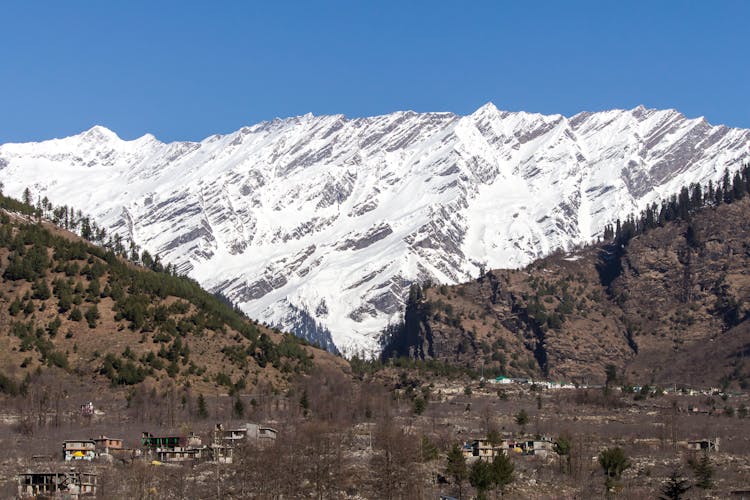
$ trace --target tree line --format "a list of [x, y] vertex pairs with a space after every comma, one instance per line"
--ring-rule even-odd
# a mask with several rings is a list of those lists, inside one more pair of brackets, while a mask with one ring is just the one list
[[[617, 219], [615, 225], [609, 224], [605, 226], [603, 233], [604, 240], [613, 242], [620, 246], [625, 246], [633, 237], [647, 232], [652, 229], [663, 226], [670, 222], [679, 220], [689, 222], [695, 212], [705, 207], [729, 204], [742, 199], [750, 193], [750, 166], [746, 166], [732, 175], [726, 168], [720, 182], [715, 184], [710, 180], [705, 187], [696, 182], [688, 186], [683, 186], [678, 194], [673, 194], [659, 205], [652, 203], [637, 215], [630, 215], [623, 221]], [[689, 228], [688, 241], [691, 237]], [[695, 233], [693, 229], [693, 238]]]

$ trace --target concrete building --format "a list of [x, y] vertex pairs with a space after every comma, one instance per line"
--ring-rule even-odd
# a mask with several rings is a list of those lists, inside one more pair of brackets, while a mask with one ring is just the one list
[[123, 449], [123, 439], [113, 438], [108, 437], [101, 435], [94, 439], [96, 450], [98, 454], [104, 453], [109, 454], [113, 450], [119, 450]]
[[511, 384], [514, 382], [509, 378], [501, 375], [492, 380], [491, 383], [504, 385]]
[[534, 456], [545, 457], [554, 451], [554, 441], [550, 438], [545, 436], [538, 439], [512, 439], [504, 440], [502, 445], [503, 449], [512, 452], [527, 456]]
[[719, 452], [719, 438], [717, 438], [712, 440], [711, 439], [689, 440], [687, 442], [687, 449], [694, 451], [715, 452]]
[[63, 442], [63, 457], [64, 461], [81, 460], [92, 461], [96, 456], [96, 443], [92, 440], [67, 440]]
[[234, 429], [225, 429], [222, 424], [216, 424], [213, 433], [213, 445], [225, 445], [233, 447], [247, 439], [247, 426]]
[[464, 443], [462, 447], [462, 452], [465, 458], [476, 459], [492, 460], [494, 457], [503, 452], [503, 448], [502, 443], [493, 445], [487, 438], [479, 438]]
[[240, 427], [226, 430], [222, 424], [217, 424], [214, 429], [212, 443], [209, 450], [210, 455], [209, 460], [222, 463], [232, 463], [234, 458], [234, 450], [243, 443], [248, 442], [252, 442], [261, 446], [275, 442], [277, 432], [274, 428], [260, 426], [259, 424], [247, 423]]
[[18, 474], [18, 498], [55, 498], [78, 499], [82, 497], [96, 497], [97, 474], [89, 472], [67, 471], [37, 471]]
[[183, 462], [198, 461], [202, 459], [204, 447], [186, 447], [176, 446], [178, 447], [166, 448], [158, 448], [154, 451], [154, 455], [158, 461], [168, 463], [176, 463]]
[[187, 436], [155, 436], [145, 431], [142, 435], [142, 446], [146, 449], [146, 453], [151, 454], [157, 461], [171, 463], [180, 462], [197, 461], [203, 459], [205, 447], [199, 437], [192, 433]]
[[246, 423], [244, 427], [246, 431], [246, 435], [247, 439], [253, 439], [257, 440], [261, 442], [274, 442], [276, 438], [277, 434], [276, 430], [270, 427], [266, 427], [251, 423]]
[[142, 447], [148, 450], [154, 450], [157, 448], [171, 448], [179, 446], [187, 446], [187, 438], [183, 436], [154, 436], [149, 432], [142, 433], [141, 442]]
[[493, 444], [486, 438], [480, 438], [465, 442], [462, 446], [462, 452], [465, 458], [472, 459], [492, 460], [496, 456], [502, 453], [507, 455], [513, 453], [543, 457], [547, 456], [554, 451], [554, 441], [549, 437], [544, 436], [537, 439], [516, 439], [505, 435], [499, 443]]

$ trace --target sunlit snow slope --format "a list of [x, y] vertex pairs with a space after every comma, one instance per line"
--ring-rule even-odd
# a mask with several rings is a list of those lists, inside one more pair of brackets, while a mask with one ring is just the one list
[[150, 135], [127, 142], [101, 126], [66, 139], [0, 146], [0, 178], [9, 194], [19, 196], [27, 185], [36, 195], [81, 209], [103, 225], [174, 264], [211, 290], [222, 292], [254, 318], [285, 328], [324, 344], [329, 330], [337, 347], [347, 353], [377, 350], [377, 335], [384, 325], [398, 316], [407, 287], [416, 279], [452, 283], [477, 276], [480, 267], [517, 267], [551, 251], [594, 239], [606, 224], [676, 191], [682, 184], [718, 178], [725, 168], [735, 169], [748, 150], [750, 131], [710, 126], [704, 119], [687, 119], [674, 110], [633, 109], [581, 114], [571, 117], [503, 112], [490, 103], [470, 115], [407, 112], [350, 120], [342, 116], [304, 116], [262, 123], [224, 136], [212, 136], [200, 142], [161, 143]]

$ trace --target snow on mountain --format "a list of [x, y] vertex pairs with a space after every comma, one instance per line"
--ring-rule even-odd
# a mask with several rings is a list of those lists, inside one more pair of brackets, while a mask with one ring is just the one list
[[735, 169], [747, 153], [750, 131], [710, 125], [702, 118], [688, 119], [674, 110], [631, 109], [579, 114], [572, 117], [501, 111], [489, 103], [470, 115], [403, 112], [367, 118], [309, 115], [261, 123], [224, 136], [214, 135], [200, 142], [161, 143], [150, 134], [129, 142], [99, 125], [76, 136], [42, 142], [0, 145], [0, 178], [9, 194], [19, 196], [26, 186], [37, 196], [84, 210], [104, 226], [177, 266], [210, 290], [221, 292], [253, 317], [325, 344], [331, 340], [345, 353], [376, 350], [379, 331], [398, 316], [409, 284], [419, 279], [451, 284], [477, 276], [480, 268], [517, 267], [559, 248], [565, 249], [597, 237], [604, 225], [675, 192], [684, 184], [718, 179], [725, 168]]

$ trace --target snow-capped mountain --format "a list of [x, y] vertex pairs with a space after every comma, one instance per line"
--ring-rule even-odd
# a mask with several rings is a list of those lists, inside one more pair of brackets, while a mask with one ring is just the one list
[[200, 142], [162, 143], [149, 134], [130, 142], [99, 126], [75, 136], [42, 142], [0, 145], [0, 178], [9, 194], [17, 196], [27, 187], [37, 196], [81, 209], [110, 230], [173, 263], [210, 290], [221, 292], [254, 318], [291, 330], [324, 344], [329, 332], [340, 351], [375, 351], [380, 330], [400, 314], [405, 292], [414, 280], [454, 283], [476, 277], [480, 268], [517, 267], [547, 253], [598, 237], [604, 225], [677, 191], [683, 184], [719, 179], [725, 168], [736, 169], [748, 151], [750, 131], [710, 125], [703, 119], [687, 119], [675, 110], [632, 109], [580, 114], [571, 117], [500, 111], [490, 103], [468, 116], [440, 113], [399, 112], [377, 117], [348, 119], [342, 116], [303, 116], [261, 123], [224, 136], [214, 135]]

